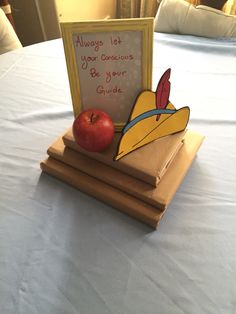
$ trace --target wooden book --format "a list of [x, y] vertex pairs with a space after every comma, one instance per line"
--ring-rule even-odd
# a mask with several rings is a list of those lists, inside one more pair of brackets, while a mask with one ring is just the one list
[[107, 150], [101, 153], [90, 153], [79, 146], [75, 141], [71, 129], [70, 129], [63, 135], [63, 140], [66, 146], [85, 155], [103, 163], [109, 166], [132, 176], [156, 187], [157, 185], [165, 173], [183, 144], [183, 139], [186, 131], [184, 131], [171, 135], [163, 137], [140, 148], [125, 156], [118, 161], [112, 161], [116, 153], [121, 134], [116, 132], [113, 142]]
[[[156, 228], [164, 213], [166, 206], [163, 209], [152, 205], [113, 186], [80, 170], [67, 164], [67, 158], [63, 162], [51, 157], [50, 157], [41, 163], [42, 170], [94, 197], [151, 226]], [[163, 193], [162, 197], [166, 200], [163, 203], [168, 204], [171, 199], [174, 195], [176, 190], [182, 181], [196, 154], [203, 140], [203, 136], [188, 131], [185, 136], [184, 144], [178, 153], [176, 157], [156, 189], [161, 189]], [[54, 157], [59, 156], [58, 152], [54, 151]], [[94, 160], [87, 158], [88, 161], [94, 162]], [[49, 148], [49, 153], [52, 153], [52, 148]], [[63, 160], [63, 153], [60, 158]], [[109, 170], [113, 169], [106, 166]]]
[[[69, 166], [70, 172], [79, 173], [80, 177], [85, 176], [87, 181], [90, 179], [96, 179], [98, 182], [98, 193], [93, 193], [97, 188], [93, 186], [93, 190], [87, 188], [83, 180], [77, 180], [75, 185], [65, 171], [65, 179], [61, 175], [53, 174], [52, 168], [50, 171], [44, 170], [54, 175], [64, 181], [70, 183], [81, 190], [109, 204], [122, 210], [120, 203], [116, 206], [116, 202], [111, 202], [106, 190], [104, 190], [104, 194], [100, 195], [103, 191], [99, 188], [104, 184], [120, 195], [126, 196], [130, 199], [135, 199], [141, 203], [144, 212], [146, 207], [158, 211], [158, 219], [155, 218], [156, 226], [162, 215], [161, 214], [168, 206], [176, 192], [190, 166], [204, 138], [199, 134], [187, 131], [184, 137], [184, 144], [181, 148], [157, 187], [153, 187], [126, 174], [77, 152], [65, 146], [61, 138], [55, 141], [48, 149], [49, 159], [55, 162], [59, 162], [60, 167]], [[132, 208], [130, 215], [136, 217], [135, 208]], [[129, 209], [124, 209], [125, 213], [129, 213]], [[154, 227], [154, 222], [148, 223]], [[139, 215], [137, 218], [142, 220]]]
[[160, 220], [164, 213], [164, 211], [154, 207], [111, 186], [72, 167], [51, 157], [50, 157], [43, 161], [40, 165], [42, 170], [47, 173], [65, 182], [105, 203], [110, 205], [115, 208], [147, 224], [152, 227], [156, 228]]
[[71, 149], [65, 146], [61, 138], [58, 139], [49, 147], [48, 152], [49, 156], [91, 176], [124, 192], [139, 199], [144, 202], [160, 209], [163, 210], [168, 206], [176, 192], [193, 160], [202, 142], [203, 138], [201, 135], [188, 131], [185, 135], [184, 140], [184, 144], [169, 167], [166, 173], [162, 178], [157, 187], [154, 187], [144, 182], [106, 165]]

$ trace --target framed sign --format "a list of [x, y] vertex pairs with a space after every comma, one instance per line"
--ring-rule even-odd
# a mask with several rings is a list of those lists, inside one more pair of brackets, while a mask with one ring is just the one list
[[108, 113], [111, 117], [115, 125], [116, 131], [120, 131], [127, 121], [131, 110], [138, 95], [142, 90], [151, 89], [152, 85], [152, 58], [153, 36], [153, 18], [145, 18], [141, 19], [133, 19], [86, 21], [67, 23], [61, 23], [61, 27], [71, 93], [74, 113], [75, 117], [83, 110], [90, 108], [98, 108]]

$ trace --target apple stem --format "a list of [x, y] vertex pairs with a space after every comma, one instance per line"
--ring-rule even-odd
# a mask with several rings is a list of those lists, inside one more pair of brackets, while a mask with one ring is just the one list
[[93, 113], [92, 113], [90, 118], [90, 122], [93, 123], [96, 119], [96, 115]]

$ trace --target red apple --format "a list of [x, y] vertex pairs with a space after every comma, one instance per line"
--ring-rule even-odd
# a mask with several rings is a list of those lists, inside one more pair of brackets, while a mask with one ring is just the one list
[[104, 150], [111, 144], [114, 134], [114, 126], [112, 120], [108, 114], [98, 109], [87, 109], [79, 114], [74, 121], [72, 129], [75, 140], [81, 147], [88, 151], [93, 152], [100, 152]]

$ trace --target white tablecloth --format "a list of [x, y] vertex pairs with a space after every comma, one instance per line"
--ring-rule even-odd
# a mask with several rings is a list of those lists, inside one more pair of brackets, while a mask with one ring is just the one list
[[73, 120], [71, 100], [63, 49], [61, 40], [43, 43], [11, 52], [0, 56], [0, 280], [0, 314], [54, 314], [157, 313], [236, 313], [236, 167], [235, 163], [236, 151], [236, 41], [215, 40], [186, 36], [155, 34], [154, 69], [153, 85], [155, 89], [158, 80], [167, 67], [172, 69], [170, 99], [177, 108], [188, 105], [192, 108], [189, 128], [205, 135], [206, 139], [198, 155], [156, 231], [151, 228], [45, 174], [41, 175], [39, 163], [45, 156], [47, 148], [56, 137], [70, 126]]

